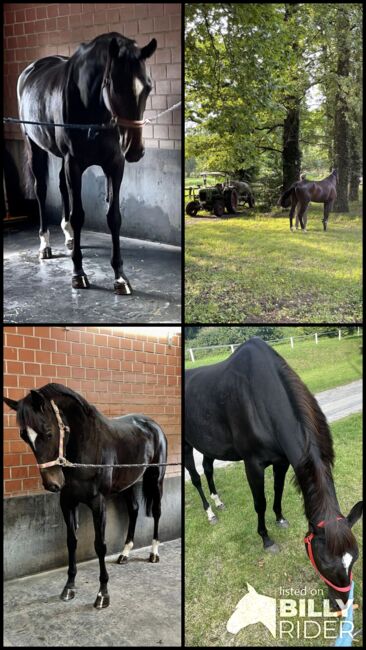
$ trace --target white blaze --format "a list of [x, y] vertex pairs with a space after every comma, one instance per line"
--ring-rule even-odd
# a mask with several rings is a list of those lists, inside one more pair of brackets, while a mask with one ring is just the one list
[[143, 84], [138, 77], [135, 77], [133, 83], [133, 89], [136, 99], [138, 100], [141, 93], [144, 87]]
[[351, 554], [349, 553], [345, 553], [342, 557], [342, 563], [345, 568], [347, 573], [353, 558]]
[[28, 427], [27, 428], [27, 432], [30, 440], [34, 448], [35, 448], [35, 442], [38, 435], [32, 428]]

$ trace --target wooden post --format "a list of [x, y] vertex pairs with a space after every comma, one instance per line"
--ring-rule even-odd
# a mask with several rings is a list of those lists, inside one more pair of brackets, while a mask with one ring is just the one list
[[194, 362], [195, 360], [194, 354], [192, 349], [190, 348], [189, 347], [190, 358], [191, 356], [191, 361]]
[[338, 329], [338, 339], [341, 340], [341, 329]]
[[318, 335], [319, 334], [315, 333], [315, 343], [318, 344]]
[[294, 340], [292, 336], [290, 338], [290, 343], [292, 350], [294, 347]]

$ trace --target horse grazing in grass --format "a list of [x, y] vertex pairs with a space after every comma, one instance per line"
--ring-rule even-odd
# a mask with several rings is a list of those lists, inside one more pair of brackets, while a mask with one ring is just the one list
[[[213, 481], [213, 459], [232, 461], [243, 460], [258, 519], [258, 531], [266, 551], [276, 552], [280, 549], [269, 536], [265, 523], [266, 501], [264, 488], [265, 468], [273, 465], [274, 487], [274, 510], [277, 526], [285, 528], [289, 525], [282, 512], [282, 497], [286, 473], [290, 464], [294, 469], [296, 484], [303, 495], [305, 512], [310, 532], [304, 539], [310, 561], [329, 588], [329, 597], [335, 607], [339, 598], [346, 603], [352, 580], [351, 567], [358, 557], [358, 546], [351, 529], [362, 513], [362, 502], [357, 503], [345, 518], [341, 513], [332, 476], [334, 456], [332, 438], [326, 419], [315, 398], [283, 358], [259, 338], [254, 338], [241, 345], [227, 360], [208, 366], [186, 370], [185, 393], [186, 416], [185, 421], [185, 463], [193, 484], [198, 491], [210, 522], [212, 518], [209, 505], [203, 493], [200, 477], [195, 469], [192, 448], [204, 454], [204, 469], [209, 482], [212, 497], [219, 508], [220, 502]], [[253, 542], [248, 530], [248, 544]]]
[[296, 220], [296, 230], [298, 226], [300, 220], [301, 229], [306, 232], [307, 220], [307, 209], [310, 202], [324, 203], [323, 227], [326, 232], [329, 215], [337, 195], [336, 188], [338, 180], [337, 170], [333, 170], [329, 176], [320, 181], [312, 181], [302, 180], [294, 183], [289, 189], [284, 192], [280, 198], [279, 203], [282, 207], [287, 207], [291, 206], [289, 217], [290, 221], [290, 230], [293, 231], [293, 219], [296, 207], [298, 205]]

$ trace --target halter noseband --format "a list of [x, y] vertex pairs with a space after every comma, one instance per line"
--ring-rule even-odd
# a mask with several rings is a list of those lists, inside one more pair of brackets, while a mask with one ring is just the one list
[[102, 96], [107, 109], [111, 113], [112, 117], [111, 121], [117, 126], [122, 126], [128, 128], [133, 128], [142, 129], [143, 127], [148, 121], [147, 119], [143, 120], [132, 120], [118, 116], [116, 112], [113, 107], [110, 90], [112, 80], [110, 73], [112, 60], [108, 52], [107, 63], [102, 84]]
[[[350, 574], [350, 582], [349, 586], [345, 587], [339, 587], [335, 585], [322, 575], [316, 565], [315, 560], [313, 554], [311, 543], [314, 537], [314, 533], [310, 533], [309, 535], [304, 538], [304, 542], [308, 545], [306, 546], [309, 558], [313, 566], [321, 579], [327, 584], [335, 590], [341, 592], [346, 592], [350, 591], [352, 584], [352, 571]], [[317, 527], [325, 527], [328, 522], [324, 521], [320, 521], [317, 525]], [[344, 519], [344, 517], [338, 516], [335, 520], [340, 520]]]
[[63, 446], [64, 448], [64, 440], [65, 432], [70, 432], [70, 428], [64, 424], [57, 406], [52, 399], [50, 402], [54, 411], [58, 423], [60, 436], [59, 439], [59, 456], [56, 460], [40, 464], [37, 465], [42, 471], [42, 469], [58, 465], [61, 466], [67, 466], [68, 462], [64, 455]]

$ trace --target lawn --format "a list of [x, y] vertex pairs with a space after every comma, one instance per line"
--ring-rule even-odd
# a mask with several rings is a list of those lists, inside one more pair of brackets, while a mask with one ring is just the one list
[[[326, 599], [327, 590], [316, 574], [306, 555], [302, 538], [307, 530], [307, 522], [302, 510], [302, 495], [297, 492], [290, 480], [294, 470], [289, 470], [286, 480], [283, 502], [283, 510], [290, 523], [288, 530], [280, 530], [275, 527], [272, 509], [273, 495], [272, 468], [266, 470], [267, 528], [281, 548], [279, 555], [264, 554], [261, 541], [256, 531], [257, 520], [248, 483], [244, 475], [242, 463], [236, 463], [228, 467], [216, 470], [216, 486], [227, 509], [218, 512], [219, 521], [216, 526], [210, 526], [204, 513], [197, 492], [189, 481], [185, 486], [185, 646], [323, 646], [334, 645], [334, 640], [326, 639], [322, 636], [312, 640], [300, 634], [299, 638], [274, 639], [266, 627], [261, 623], [245, 627], [235, 636], [226, 631], [226, 624], [238, 602], [247, 592], [247, 582], [259, 592], [272, 597], [279, 597], [279, 587], [316, 589], [315, 606], [318, 610], [322, 603], [322, 588]], [[335, 423], [331, 426], [336, 454], [334, 478], [338, 498], [343, 514], [347, 515], [352, 506], [361, 498], [362, 454], [362, 425], [361, 414], [356, 414]], [[362, 626], [362, 550], [360, 546], [360, 556], [352, 571], [355, 584], [355, 600], [359, 605], [359, 609], [355, 610], [354, 621], [356, 631]], [[357, 539], [361, 544], [361, 524], [359, 521], [353, 529]], [[362, 633], [354, 639], [354, 647], [362, 646]], [[295, 616], [294, 623], [301, 620]]]
[[186, 219], [185, 236], [185, 319], [187, 323], [201, 323], [312, 322], [362, 322], [362, 297], [361, 280], [362, 258], [362, 227], [360, 206], [354, 206], [349, 215], [330, 214], [328, 231], [324, 234], [321, 221], [323, 206], [312, 204], [309, 209], [308, 232], [304, 234], [300, 231], [290, 232], [287, 214], [278, 212], [262, 215], [248, 209], [243, 216], [218, 219], [207, 216]]
[[[360, 347], [362, 343], [362, 336], [351, 336], [346, 338], [333, 338], [319, 337], [317, 345], [313, 338], [303, 341], [295, 341], [294, 348], [290, 347], [289, 341], [279, 344], [273, 345], [274, 349], [285, 358], [288, 363], [299, 375], [313, 393], [345, 384], [358, 379], [362, 376], [362, 357], [360, 353]], [[185, 365], [186, 369], [218, 362], [228, 357], [228, 351], [220, 352], [198, 360], [194, 363], [186, 360]], [[318, 333], [322, 331], [321, 326]]]

